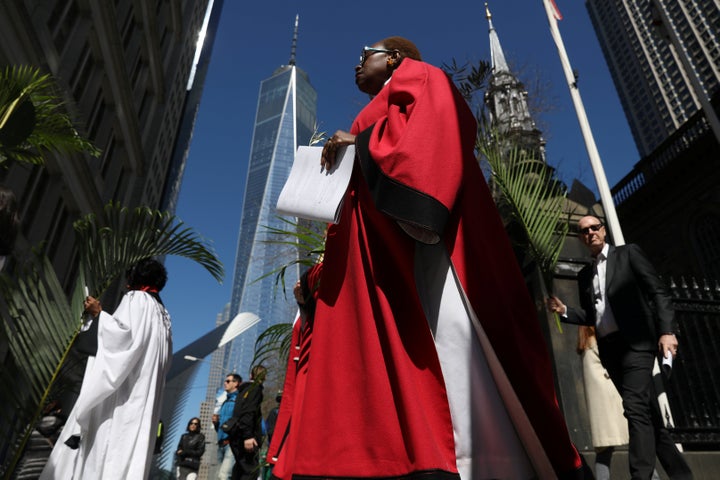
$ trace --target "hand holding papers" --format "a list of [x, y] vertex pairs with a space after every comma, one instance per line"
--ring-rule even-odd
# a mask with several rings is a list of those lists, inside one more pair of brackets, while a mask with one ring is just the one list
[[338, 149], [337, 160], [333, 168], [327, 171], [322, 168], [320, 162], [322, 147], [300, 146], [296, 152], [294, 162], [289, 177], [280, 194], [277, 205], [277, 213], [313, 220], [338, 223], [344, 196], [348, 186], [354, 163], [355, 149], [354, 144]]

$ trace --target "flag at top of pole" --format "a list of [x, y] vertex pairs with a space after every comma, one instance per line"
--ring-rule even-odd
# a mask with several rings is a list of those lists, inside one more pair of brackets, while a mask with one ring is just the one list
[[579, 91], [576, 76], [571, 67], [558, 26], [557, 21], [563, 18], [554, 0], [542, 0], [547, 15], [551, 33], [556, 45], [560, 59], [576, 112], [600, 196], [606, 219], [608, 230], [615, 245], [619, 246], [625, 243], [607, 180], [594, 139]]
[[554, 18], [557, 20], [561, 20], [564, 18], [563, 17], [556, 4], [554, 0], [550, 0], [550, 5], [552, 9]]

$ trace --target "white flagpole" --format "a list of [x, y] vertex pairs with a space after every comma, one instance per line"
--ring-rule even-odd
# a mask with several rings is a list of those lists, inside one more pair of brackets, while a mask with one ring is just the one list
[[549, 0], [543, 0], [552, 36], [555, 42], [571, 95], [582, 132], [604, 210], [609, 231], [615, 245], [624, 245], [624, 240], [608, 183], [589, 123], [578, 88], [558, 27], [554, 9]]

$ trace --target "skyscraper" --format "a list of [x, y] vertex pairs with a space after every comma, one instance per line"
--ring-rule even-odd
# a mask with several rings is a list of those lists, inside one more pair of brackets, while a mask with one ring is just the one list
[[[297, 16], [290, 61], [276, 70], [271, 77], [261, 82], [251, 147], [238, 241], [231, 299], [230, 319], [240, 312], [252, 312], [260, 317], [260, 323], [233, 342], [228, 368], [238, 370], [244, 377], [248, 373], [257, 335], [270, 325], [291, 321], [297, 307], [291, 293], [287, 299], [275, 284], [275, 276], [268, 273], [298, 257], [296, 249], [268, 242], [279, 238], [268, 233], [267, 227], [287, 229], [289, 225], [278, 218], [275, 209], [278, 197], [291, 169], [296, 148], [309, 143], [315, 127], [317, 94], [311, 85], [307, 74], [295, 65], [295, 47], [297, 35]], [[300, 273], [296, 266], [285, 273], [288, 282], [294, 283]]]
[[[717, 92], [720, 85], [720, 3], [716, 0], [699, 1], [681, 0], [586, 0], [587, 7], [641, 157], [648, 155], [700, 109], [700, 94], [710, 98]], [[703, 91], [699, 92], [691, 86], [693, 77], [697, 78]], [[669, 35], [677, 37], [681, 52], [668, 39]], [[687, 71], [682, 60], [683, 56], [687, 58], [692, 71]], [[669, 19], [671, 33], [662, 17]]]

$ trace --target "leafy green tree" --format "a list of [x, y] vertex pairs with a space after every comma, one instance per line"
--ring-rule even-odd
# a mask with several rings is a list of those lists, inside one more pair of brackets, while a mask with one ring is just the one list
[[92, 294], [98, 297], [133, 264], [143, 258], [171, 255], [181, 256], [198, 262], [219, 282], [223, 276], [223, 267], [216, 255], [193, 230], [171, 215], [144, 207], [129, 209], [112, 202], [106, 206], [100, 215], [90, 214], [75, 222], [79, 263], [77, 279], [69, 295], [63, 289], [48, 258], [39, 251], [12, 272], [0, 273], [0, 291], [2, 295], [3, 333], [9, 346], [8, 356], [0, 373], [0, 397], [3, 407], [0, 411], [0, 450], [5, 479], [12, 476], [26, 444], [58, 380], [63, 364], [70, 354], [72, 344], [80, 328], [85, 286], [93, 286]]
[[65, 111], [62, 99], [57, 90], [51, 75], [42, 73], [38, 68], [30, 66], [6, 66], [0, 73], [0, 165], [4, 165], [9, 160], [34, 164], [43, 164], [45, 152], [50, 151], [61, 153], [86, 152], [97, 157], [100, 152], [87, 140], [80, 135]]

